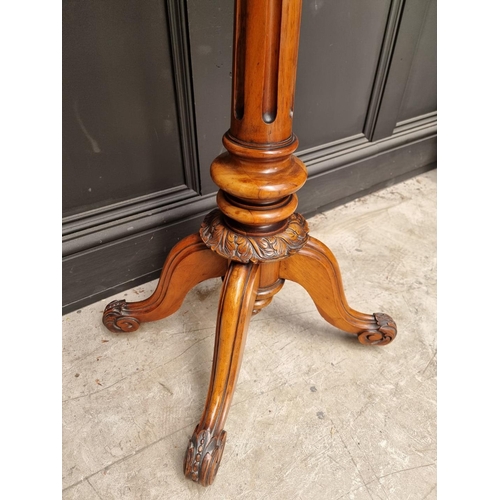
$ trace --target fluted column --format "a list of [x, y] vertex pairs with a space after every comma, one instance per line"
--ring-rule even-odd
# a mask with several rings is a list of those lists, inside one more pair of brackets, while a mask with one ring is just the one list
[[[220, 189], [217, 200], [221, 213], [210, 214], [202, 228], [201, 234], [207, 244], [224, 256], [239, 261], [262, 261], [282, 259], [300, 248], [307, 237], [307, 226], [302, 217], [294, 213], [298, 204], [296, 193], [307, 180], [307, 172], [303, 163], [293, 155], [299, 143], [292, 131], [295, 83], [299, 38], [301, 7], [301, 0], [235, 0], [233, 63], [233, 79], [230, 128], [223, 138], [223, 143], [227, 151], [216, 158], [211, 167], [212, 178]], [[243, 242], [243, 251], [233, 251], [232, 245], [239, 246], [238, 235], [252, 239], [247, 245]], [[247, 258], [256, 246], [267, 247], [270, 243], [274, 250], [266, 251], [266, 247]], [[232, 242], [229, 249], [225, 241], [229, 238]]]

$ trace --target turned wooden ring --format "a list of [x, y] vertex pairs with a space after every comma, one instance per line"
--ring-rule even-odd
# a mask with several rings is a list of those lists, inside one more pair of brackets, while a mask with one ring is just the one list
[[233, 199], [220, 190], [217, 195], [217, 203], [221, 211], [229, 218], [237, 221], [242, 224], [253, 226], [260, 226], [274, 224], [285, 220], [295, 212], [298, 206], [298, 198], [296, 194], [291, 195], [278, 203], [270, 206], [264, 205], [265, 206], [246, 205]]

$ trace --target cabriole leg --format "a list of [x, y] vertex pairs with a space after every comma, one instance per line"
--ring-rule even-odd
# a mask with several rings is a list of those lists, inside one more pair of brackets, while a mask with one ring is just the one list
[[171, 315], [179, 309], [187, 293], [196, 285], [204, 280], [223, 276], [227, 268], [227, 260], [212, 252], [203, 242], [198, 234], [194, 234], [180, 241], [171, 251], [165, 263], [155, 292], [147, 299], [137, 302], [127, 302], [123, 300], [114, 301], [107, 305], [103, 315], [103, 323], [110, 331], [118, 333], [125, 332], [131, 332], [137, 330], [142, 322], [155, 321]]
[[243, 264], [231, 261], [224, 280], [219, 305], [212, 371], [208, 394], [201, 420], [194, 432], [185, 455], [184, 470], [185, 476], [204, 486], [210, 485], [215, 479], [225, 445], [226, 433], [223, 429], [236, 384], [245, 344], [247, 330], [256, 298], [260, 271], [258, 264]]
[[394, 339], [397, 333], [397, 327], [391, 317], [383, 313], [366, 314], [355, 311], [349, 306], [345, 297], [339, 266], [332, 252], [322, 243], [311, 236], [305, 246], [296, 254], [282, 262], [280, 268], [280, 277], [299, 283], [305, 288], [315, 303], [318, 310], [324, 319], [334, 326], [349, 333], [356, 334], [360, 343], [375, 345], [386, 345]]

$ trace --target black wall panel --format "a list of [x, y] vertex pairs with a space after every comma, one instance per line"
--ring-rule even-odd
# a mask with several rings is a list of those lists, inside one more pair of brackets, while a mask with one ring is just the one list
[[163, 2], [79, 0], [64, 1], [63, 39], [63, 215], [68, 216], [107, 206], [130, 199], [185, 185], [186, 181], [182, 166], [181, 148], [172, 63], [169, 47], [169, 33]]
[[339, 0], [335, 1], [305, 1], [302, 16], [294, 118], [294, 131], [299, 138], [300, 150], [318, 146], [362, 133], [368, 107], [390, 5], [390, 0]]
[[214, 158], [224, 151], [222, 144], [222, 135], [229, 129], [230, 117], [230, 106], [232, 67], [233, 5], [232, 0], [215, 0], [208, 2], [197, 0], [188, 0], [189, 33], [191, 61], [197, 130], [200, 173], [203, 194], [215, 192], [217, 188], [210, 178], [209, 167]]
[[402, 101], [397, 118], [398, 122], [404, 121], [413, 118], [413, 117], [435, 112], [437, 108], [437, 97], [436, 93], [437, 77], [437, 0], [431, 0], [428, 7], [418, 40], [409, 75], [405, 88]]

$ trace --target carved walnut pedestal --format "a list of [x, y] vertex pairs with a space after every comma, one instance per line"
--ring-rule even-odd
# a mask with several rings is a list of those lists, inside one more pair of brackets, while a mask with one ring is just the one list
[[212, 484], [217, 473], [226, 440], [224, 426], [236, 384], [244, 349], [247, 330], [251, 317], [269, 304], [287, 279], [301, 284], [309, 293], [323, 318], [337, 328], [356, 335], [362, 344], [386, 345], [396, 337], [396, 324], [384, 313], [364, 314], [350, 308], [345, 297], [339, 268], [334, 256], [327, 247], [309, 235], [306, 220], [296, 212], [298, 201], [296, 193], [306, 181], [307, 173], [304, 164], [292, 154], [299, 144], [292, 131], [293, 107], [301, 6], [300, 0], [236, 0], [233, 55], [233, 85], [230, 129], [222, 139], [227, 151], [216, 158], [211, 167], [212, 178], [220, 189], [217, 197], [218, 209], [207, 215], [198, 234], [187, 237], [174, 247], [166, 260], [157, 288], [151, 297], [141, 302], [129, 303], [123, 300], [111, 302], [104, 311], [103, 323], [113, 332], [135, 332], [141, 323], [165, 318], [177, 310], [190, 289], [204, 280], [221, 277], [223, 281], [218, 312], [212, 373], [204, 411], [191, 439], [185, 457], [184, 468], [185, 476], [205, 486]]

